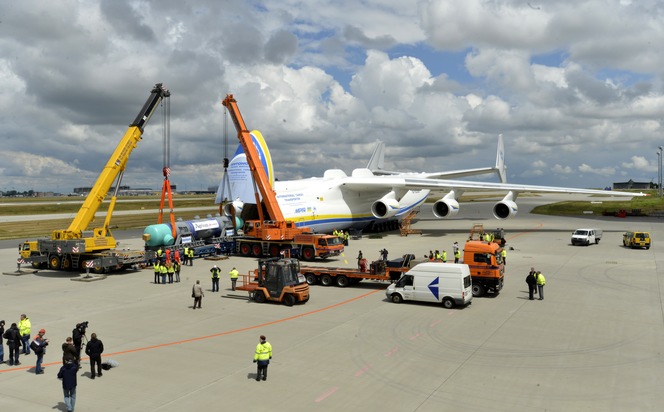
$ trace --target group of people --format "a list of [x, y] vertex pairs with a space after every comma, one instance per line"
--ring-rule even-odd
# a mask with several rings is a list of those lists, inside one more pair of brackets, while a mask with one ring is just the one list
[[0, 364], [5, 363], [4, 356], [3, 338], [8, 346], [8, 359], [6, 363], [10, 366], [21, 365], [19, 358], [20, 354], [28, 355], [31, 354], [31, 349], [37, 356], [37, 362], [35, 370], [35, 374], [41, 374], [42, 370], [41, 365], [45, 348], [48, 344], [48, 340], [44, 338], [45, 330], [41, 329], [35, 336], [32, 342], [30, 342], [31, 336], [31, 322], [26, 314], [21, 314], [18, 323], [12, 323], [9, 328], [5, 331], [5, 321], [0, 319]]
[[[202, 308], [202, 299], [204, 296], [204, 292], [199, 280], [192, 286], [192, 298], [194, 298], [194, 302], [193, 309]], [[212, 292], [218, 292], [221, 273], [221, 269], [215, 264], [210, 270], [211, 275], [212, 287]], [[229, 275], [231, 283], [231, 288], [234, 292], [236, 290], [237, 282], [239, 275], [239, 273], [235, 266], [229, 271]]]
[[528, 286], [529, 292], [529, 300], [534, 300], [534, 295], [539, 293], [539, 300], [544, 300], [543, 292], [546, 281], [544, 275], [542, 275], [541, 271], [536, 271], [532, 266], [530, 271], [526, 278], [526, 282]]
[[342, 239], [345, 246], [349, 246], [350, 233], [347, 231], [339, 230], [335, 229], [332, 233], [333, 235], [338, 237]]
[[[9, 355], [6, 363], [10, 366], [20, 366], [19, 354], [28, 355], [32, 353], [36, 354], [35, 374], [40, 375], [45, 373], [42, 364], [49, 341], [45, 336], [46, 330], [41, 328], [35, 336], [31, 338], [31, 322], [27, 314], [21, 314], [19, 322], [11, 324], [9, 328], [5, 331], [5, 321], [0, 319], [0, 364], [5, 363], [3, 340], [6, 341], [9, 351]], [[57, 378], [62, 380], [64, 399], [67, 411], [74, 411], [76, 396], [77, 372], [80, 368], [80, 354], [87, 323], [83, 326], [78, 323], [72, 333], [72, 337], [67, 337], [62, 346], [63, 353], [62, 358], [63, 365], [57, 374]], [[95, 376], [102, 376], [101, 356], [104, 350], [103, 343], [97, 337], [96, 333], [92, 333], [90, 339], [87, 343], [85, 353], [90, 357], [91, 373], [91, 378], [95, 380]]]
[[154, 275], [154, 283], [157, 284], [176, 283], [180, 282], [180, 275], [181, 263], [177, 260], [164, 260], [163, 262], [158, 258], [153, 265]]
[[[446, 263], [448, 259], [447, 251], [444, 249], [441, 253], [438, 249], [434, 251], [430, 250], [428, 255], [424, 254], [424, 258], [431, 262], [441, 262]], [[453, 249], [454, 263], [459, 263], [461, 255], [461, 251], [458, 245], [458, 242], [455, 241], [453, 244]]]

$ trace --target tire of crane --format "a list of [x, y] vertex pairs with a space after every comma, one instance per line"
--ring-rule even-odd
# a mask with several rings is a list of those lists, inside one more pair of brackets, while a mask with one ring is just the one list
[[67, 255], [65, 255], [62, 260], [62, 267], [63, 269], [68, 271], [73, 269], [72, 266], [72, 260], [71, 256]]
[[60, 270], [61, 258], [59, 255], [52, 255], [50, 256], [49, 257], [49, 268], [52, 270]]
[[258, 257], [262, 256], [262, 246], [259, 244], [257, 243], [252, 245], [252, 254], [254, 257]]
[[251, 245], [247, 243], [242, 243], [240, 246], [240, 255], [246, 257], [250, 256], [251, 252]]
[[276, 257], [280, 256], [280, 247], [277, 245], [271, 245], [269, 248], [269, 255], [272, 257]]
[[309, 247], [305, 247], [304, 249], [303, 247], [302, 254], [303, 260], [308, 261], [313, 261], [315, 258], [315, 252], [313, 248]]

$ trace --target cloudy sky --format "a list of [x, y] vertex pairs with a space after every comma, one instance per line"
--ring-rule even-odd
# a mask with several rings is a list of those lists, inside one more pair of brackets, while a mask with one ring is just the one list
[[[274, 158], [276, 178], [283, 180], [321, 175], [328, 168], [352, 169], [366, 165], [376, 138], [386, 142], [386, 168], [393, 170], [432, 171], [493, 165], [498, 133], [505, 136], [509, 182], [579, 187], [604, 187], [617, 180], [657, 181], [657, 147], [664, 144], [664, 86], [664, 4], [659, 0], [527, 0], [366, 0], [308, 1], [286, 0], [58, 0], [21, 0], [0, 2], [0, 140], [0, 190], [53, 190], [67, 193], [77, 186], [91, 186], [157, 82], [170, 88], [171, 181], [181, 189], [204, 189], [220, 182], [227, 134], [230, 155], [237, 146], [236, 136], [220, 102], [227, 93], [234, 93], [248, 127], [263, 132]], [[163, 161], [163, 118], [161, 110], [156, 113], [130, 159], [123, 183], [135, 187], [161, 188]]]

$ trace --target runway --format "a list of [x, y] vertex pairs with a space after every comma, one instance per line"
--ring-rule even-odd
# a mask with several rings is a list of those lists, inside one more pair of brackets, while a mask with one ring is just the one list
[[[183, 267], [181, 284], [154, 285], [152, 271], [111, 275], [104, 280], [88, 283], [69, 281], [76, 275], [42, 271], [35, 275], [1, 276], [2, 302], [0, 318], [17, 323], [21, 313], [29, 314], [34, 332], [44, 327], [51, 342], [45, 356], [46, 374], [34, 375], [35, 356], [21, 357], [21, 367], [0, 366], [0, 406], [8, 410], [64, 410], [60, 381], [55, 378], [61, 356], [60, 345], [79, 321], [90, 321], [89, 333], [96, 332], [106, 348], [106, 357], [117, 361], [120, 366], [104, 373], [103, 379], [90, 380], [87, 359], [78, 375], [77, 411], [180, 411], [213, 409], [263, 411], [589, 411], [656, 411], [664, 409], [659, 383], [663, 381], [664, 323], [664, 272], [658, 239], [664, 236], [659, 219], [594, 217], [570, 218], [530, 215], [527, 210], [544, 199], [520, 198], [518, 216], [505, 222], [490, 218], [490, 203], [466, 203], [455, 220], [437, 220], [425, 209], [414, 226], [425, 233], [404, 238], [393, 232], [380, 239], [352, 240], [343, 257], [321, 263], [333, 266], [353, 266], [360, 249], [369, 260], [375, 260], [384, 246], [392, 259], [411, 252], [420, 257], [432, 249], [451, 249], [453, 241], [464, 242], [473, 223], [505, 228], [509, 246], [504, 290], [496, 297], [477, 298], [465, 309], [446, 310], [436, 305], [388, 302], [383, 294], [387, 284], [369, 282], [346, 288], [312, 286], [310, 302], [292, 307], [250, 302], [243, 293], [231, 291], [227, 276], [222, 277], [220, 293], [212, 293], [209, 279], [212, 262], [197, 259], [193, 267]], [[265, 334], [275, 350], [266, 382], [256, 382], [252, 356], [260, 334]], [[528, 301], [524, 279], [532, 265], [546, 276], [545, 300]], [[600, 244], [576, 248], [569, 244], [572, 230], [581, 227], [601, 227], [605, 234]], [[621, 237], [625, 230], [649, 230], [654, 244], [650, 250], [622, 248]], [[14, 271], [19, 240], [0, 242], [3, 271]], [[255, 260], [237, 257], [217, 262], [224, 275], [235, 265], [242, 274], [255, 267]], [[191, 287], [197, 278], [206, 288], [202, 310], [192, 310]], [[124, 247], [141, 247], [140, 231], [116, 233]]]

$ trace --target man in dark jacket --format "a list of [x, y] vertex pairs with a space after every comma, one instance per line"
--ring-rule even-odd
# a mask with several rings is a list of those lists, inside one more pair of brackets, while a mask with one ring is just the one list
[[537, 285], [537, 281], [535, 277], [535, 272], [534, 268], [531, 268], [531, 270], [526, 278], [526, 282], [528, 286], [529, 294], [529, 300], [534, 300], [534, 292], [536, 291]]
[[21, 346], [21, 336], [18, 328], [16, 323], [12, 323], [11, 328], [4, 332], [3, 337], [7, 340], [7, 344], [9, 349], [9, 366], [20, 365], [19, 358], [19, 349]]
[[102, 341], [98, 339], [96, 333], [92, 333], [91, 338], [87, 344], [85, 353], [90, 357], [91, 375], [91, 379], [95, 379], [95, 363], [97, 366], [97, 373], [100, 377], [102, 376], [101, 361], [101, 354], [103, 353], [104, 349]]
[[63, 366], [69, 361], [78, 364], [78, 360], [76, 356], [77, 351], [74, 345], [71, 337], [67, 337], [66, 342], [62, 344], [63, 356]]
[[76, 361], [78, 364], [79, 369], [80, 367], [80, 354], [82, 346], [82, 341], [85, 334], [85, 329], [80, 323], [75, 326], [72, 332], [72, 337], [74, 346], [76, 349]]
[[62, 384], [64, 396], [64, 401], [67, 411], [71, 412], [74, 410], [76, 399], [77, 375], [78, 366], [73, 362], [69, 361], [59, 370], [57, 377], [62, 380]]

